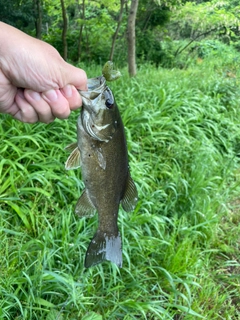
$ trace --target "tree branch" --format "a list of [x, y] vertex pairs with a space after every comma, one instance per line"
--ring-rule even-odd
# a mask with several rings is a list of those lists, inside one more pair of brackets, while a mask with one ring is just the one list
[[[174, 55], [175, 57], [179, 54], [183, 52], [189, 45], [197, 39], [203, 36], [205, 36], [212, 32], [213, 32], [219, 29], [219, 27], [212, 29], [200, 34], [195, 37], [186, 45], [181, 49], [180, 50], [180, 46], [177, 50]], [[220, 28], [221, 29], [224, 27]]]

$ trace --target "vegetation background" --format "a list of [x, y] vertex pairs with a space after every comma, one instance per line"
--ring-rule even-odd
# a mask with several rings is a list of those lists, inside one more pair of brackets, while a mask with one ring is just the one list
[[63, 150], [66, 145], [76, 140], [76, 120], [80, 111], [73, 112], [69, 119], [48, 124], [29, 125], [18, 122], [5, 115], [0, 116], [0, 312], [0, 319], [53, 320], [154, 319], [240, 319], [240, 201], [239, 197], [240, 173], [239, 163], [240, 151], [240, 73], [239, 69], [240, 55], [240, 7], [238, 1], [139, 1], [136, 22], [136, 38], [137, 76], [129, 77], [127, 68], [128, 18], [133, 1], [41, 0], [0, 0], [0, 19], [54, 45], [66, 59], [87, 71], [89, 78], [101, 74], [102, 65], [111, 57], [123, 74], [122, 78], [110, 84], [121, 112], [127, 136], [131, 171], [139, 192], [139, 202], [135, 211], [129, 214], [120, 209], [119, 224], [123, 240], [123, 269], [107, 262], [84, 271], [83, 264], [86, 249], [97, 225], [97, 218], [80, 219], [74, 215], [74, 206], [83, 189], [80, 170], [66, 171], [63, 167], [68, 155]]

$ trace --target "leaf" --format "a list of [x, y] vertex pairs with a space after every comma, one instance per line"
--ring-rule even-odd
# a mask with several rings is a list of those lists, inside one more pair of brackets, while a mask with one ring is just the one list
[[102, 316], [94, 312], [90, 312], [88, 313], [84, 316], [83, 316], [82, 320], [101, 320], [103, 319]]
[[58, 311], [54, 309], [52, 309], [48, 314], [46, 318], [46, 320], [62, 320], [63, 318], [62, 319], [62, 314]]
[[193, 309], [180, 305], [174, 304], [170, 304], [172, 307], [176, 308], [185, 313], [187, 314], [185, 315], [191, 315], [195, 317], [201, 318], [202, 319], [206, 319], [205, 317], [192, 310]]
[[27, 229], [31, 229], [31, 227], [26, 215], [19, 206], [14, 203], [10, 201], [3, 201], [5, 202], [16, 212], [21, 219]]
[[40, 305], [50, 308], [54, 308], [55, 306], [54, 304], [42, 298], [38, 297], [36, 298], [35, 299], [36, 303], [38, 303]]

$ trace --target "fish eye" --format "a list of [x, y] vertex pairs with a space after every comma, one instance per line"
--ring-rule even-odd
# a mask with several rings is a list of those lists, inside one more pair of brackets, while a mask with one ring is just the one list
[[110, 99], [106, 99], [106, 100], [105, 104], [108, 109], [112, 109], [113, 108], [113, 104]]

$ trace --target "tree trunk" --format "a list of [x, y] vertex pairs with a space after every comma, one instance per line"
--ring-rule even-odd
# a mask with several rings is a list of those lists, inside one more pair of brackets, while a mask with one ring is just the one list
[[60, 0], [61, 2], [62, 13], [63, 23], [62, 35], [63, 51], [63, 56], [64, 60], [67, 60], [67, 53], [68, 49], [67, 44], [67, 37], [66, 39], [67, 33], [67, 25], [68, 23], [66, 10], [64, 0]]
[[136, 74], [136, 67], [135, 38], [135, 24], [137, 11], [138, 5], [138, 0], [131, 0], [131, 4], [130, 11], [128, 19], [127, 32], [128, 52], [128, 71], [130, 76], [135, 76]]
[[118, 21], [117, 27], [115, 32], [113, 36], [112, 44], [111, 49], [109, 60], [111, 60], [112, 62], [113, 58], [114, 52], [116, 40], [118, 35], [119, 30], [121, 25], [123, 13], [125, 0], [120, 0], [120, 11]]
[[42, 25], [42, 15], [41, 0], [34, 0], [34, 4], [35, 18], [36, 37], [36, 38], [41, 39]]
[[[81, 24], [79, 32], [78, 45], [78, 61], [80, 61], [81, 57], [82, 46], [82, 42], [83, 28], [84, 28], [83, 24]], [[83, 0], [82, 3], [82, 10], [81, 19], [84, 20], [85, 20], [85, 0]]]
[[91, 52], [89, 40], [89, 34], [88, 30], [89, 31], [87, 27], [85, 27], [85, 33], [86, 49], [86, 56], [88, 60], [89, 64], [91, 60]]

